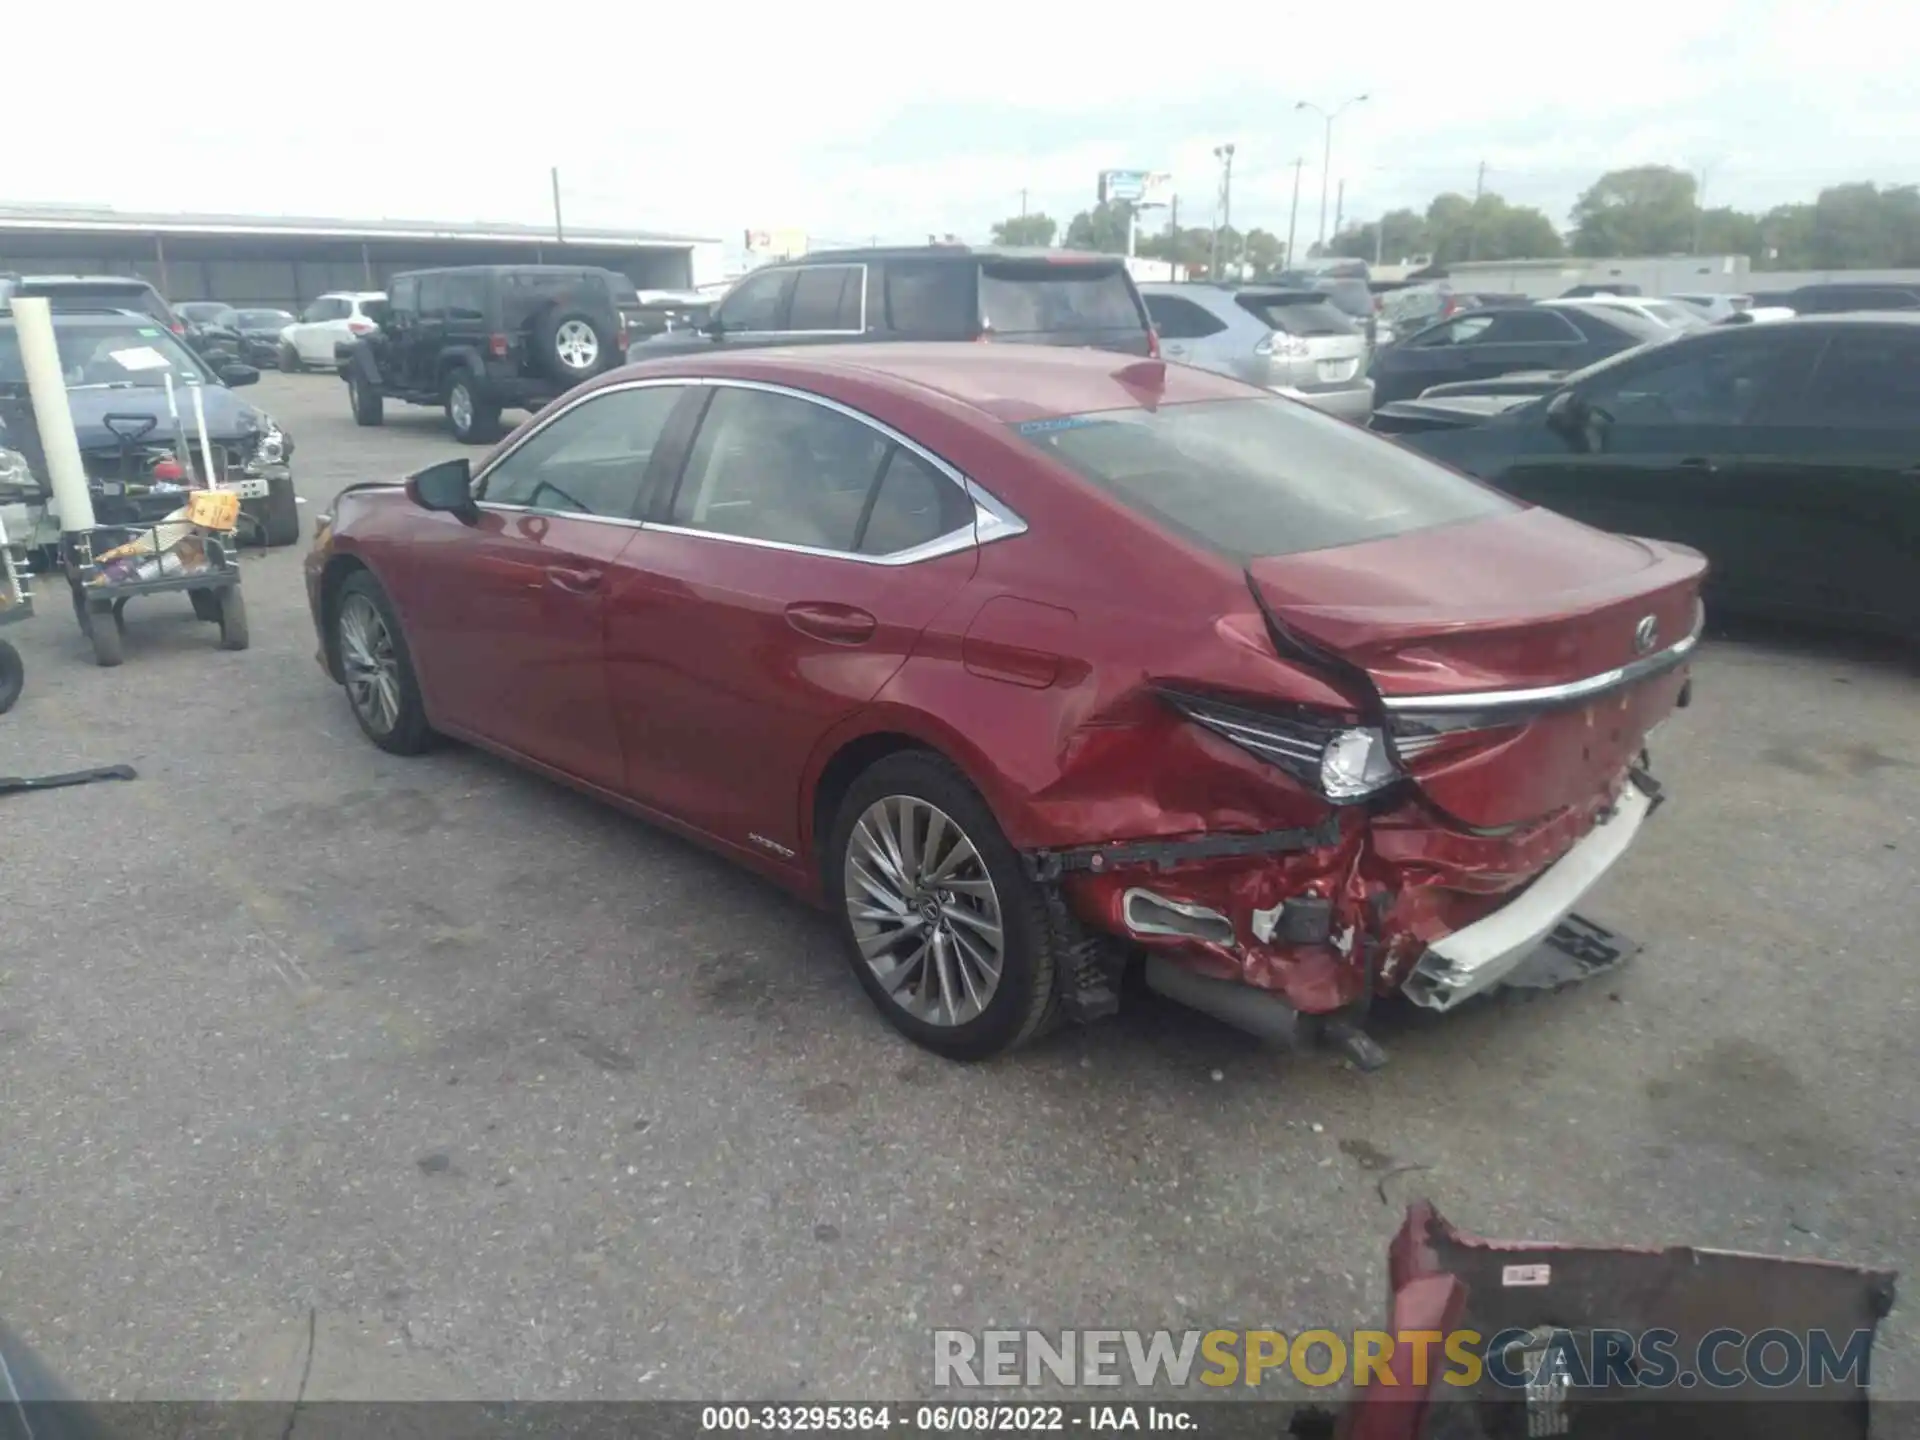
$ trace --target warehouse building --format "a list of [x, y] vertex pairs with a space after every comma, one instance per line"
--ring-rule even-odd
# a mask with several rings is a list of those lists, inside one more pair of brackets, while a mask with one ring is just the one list
[[151, 281], [170, 301], [218, 299], [234, 305], [297, 309], [328, 290], [383, 290], [389, 276], [403, 270], [459, 264], [560, 263], [600, 266], [628, 275], [640, 290], [687, 290], [721, 277], [721, 245], [716, 239], [649, 232], [506, 224], [135, 213], [99, 208], [0, 205], [0, 273], [136, 274]]

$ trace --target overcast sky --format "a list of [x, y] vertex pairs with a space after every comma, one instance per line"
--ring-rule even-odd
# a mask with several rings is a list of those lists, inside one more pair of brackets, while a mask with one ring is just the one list
[[[567, 221], [737, 238], [743, 229], [801, 228], [820, 240], [923, 239], [928, 232], [977, 237], [1022, 203], [1063, 220], [1090, 202], [1102, 167], [1171, 171], [1186, 223], [1210, 224], [1219, 180], [1214, 146], [1235, 142], [1233, 221], [1286, 233], [1295, 157], [1305, 157], [1299, 220], [1302, 245], [1318, 234], [1322, 126], [1297, 100], [1333, 107], [1365, 91], [1335, 126], [1331, 172], [1351, 221], [1472, 185], [1484, 160], [1489, 190], [1542, 207], [1561, 226], [1577, 191], [1607, 167], [1657, 161], [1707, 172], [1707, 202], [1762, 208], [1846, 179], [1920, 182], [1920, 13], [1893, 0], [1625, 0], [1576, 8], [1508, 0], [1296, 6], [1220, 0], [1194, 5], [981, 0], [959, 7], [842, 0], [639, 5], [598, 0], [469, 7], [358, 0], [201, 0], [188, 11], [26, 6], [7, 20], [9, 139], [0, 200], [277, 214], [540, 221], [550, 219], [549, 166], [559, 165]], [[84, 82], [63, 62], [84, 54]], [[247, 103], [228, 112], [223, 89]]]

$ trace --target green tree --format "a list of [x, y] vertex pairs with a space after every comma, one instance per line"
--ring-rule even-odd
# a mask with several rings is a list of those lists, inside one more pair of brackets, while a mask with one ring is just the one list
[[1717, 207], [1698, 211], [1695, 219], [1697, 242], [1693, 247], [1697, 253], [1712, 255], [1738, 254], [1749, 256], [1757, 265], [1764, 257], [1763, 223], [1760, 218], [1728, 207]]
[[1058, 223], [1044, 213], [1034, 213], [1011, 218], [995, 223], [992, 230], [994, 243], [1009, 246], [1029, 246], [1046, 247], [1051, 246], [1058, 231]]
[[1109, 201], [1080, 212], [1073, 217], [1067, 228], [1064, 243], [1067, 248], [1123, 255], [1127, 248], [1129, 206], [1121, 202]]
[[1356, 225], [1332, 237], [1324, 249], [1324, 254], [1372, 260], [1377, 257], [1386, 263], [1397, 264], [1431, 253], [1427, 222], [1421, 214], [1409, 209], [1388, 211], [1379, 221]]
[[1578, 198], [1572, 212], [1575, 253], [1587, 256], [1636, 256], [1688, 252], [1693, 246], [1697, 205], [1695, 180], [1688, 172], [1662, 165], [1646, 165], [1606, 172]]
[[1241, 244], [1238, 258], [1250, 274], [1258, 275], [1270, 273], [1283, 268], [1286, 262], [1286, 245], [1279, 237], [1262, 228], [1255, 227], [1246, 233]]

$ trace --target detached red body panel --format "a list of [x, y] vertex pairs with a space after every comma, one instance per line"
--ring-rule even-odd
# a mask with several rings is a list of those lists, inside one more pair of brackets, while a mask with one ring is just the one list
[[[397, 487], [349, 491], [309, 563], [310, 593], [324, 637], [332, 588], [356, 567], [372, 569], [395, 601], [433, 724], [684, 831], [818, 901], [824, 831], [851, 758], [916, 744], [951, 760], [986, 800], [1003, 833], [1086, 924], [1188, 970], [1269, 991], [1300, 1012], [1329, 1013], [1404, 987], [1417, 967], [1438, 967], [1422, 1001], [1443, 1008], [1483, 984], [1623, 850], [1656, 788], [1636, 773], [1648, 732], [1682, 700], [1705, 562], [1680, 547], [1607, 535], [1501, 498], [1366, 434], [1213, 374], [1095, 352], [1016, 346], [859, 346], [688, 355], [619, 370], [555, 405], [549, 416], [640, 385], [681, 384], [686, 397], [645, 461], [646, 489], [632, 515], [609, 517], [490, 504], [483, 492], [477, 520], [418, 508]], [[1420, 466], [1438, 486], [1473, 489], [1473, 517], [1295, 553], [1234, 555], [1115, 484], [1096, 483], [1043, 440], [1052, 427], [1147, 422], [1204, 406], [1253, 407], [1352, 465]], [[973, 487], [974, 530], [915, 554], [864, 556], [745, 540], [675, 508], [676, 485], [702, 445], [710, 396], [727, 386], [802, 397], [912, 446]], [[545, 423], [537, 418], [478, 469], [484, 483]], [[1392, 515], [1354, 510], [1353, 523], [1392, 529]]]

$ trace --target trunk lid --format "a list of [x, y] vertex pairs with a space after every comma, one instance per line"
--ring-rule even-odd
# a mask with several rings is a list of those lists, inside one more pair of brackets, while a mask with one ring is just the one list
[[1431, 803], [1468, 826], [1497, 829], [1528, 823], [1601, 796], [1639, 753], [1648, 731], [1671, 711], [1685, 682], [1685, 659], [1698, 628], [1704, 559], [1684, 547], [1605, 534], [1539, 508], [1342, 547], [1256, 559], [1247, 567], [1250, 579], [1277, 625], [1364, 672], [1383, 701], [1402, 763]]

